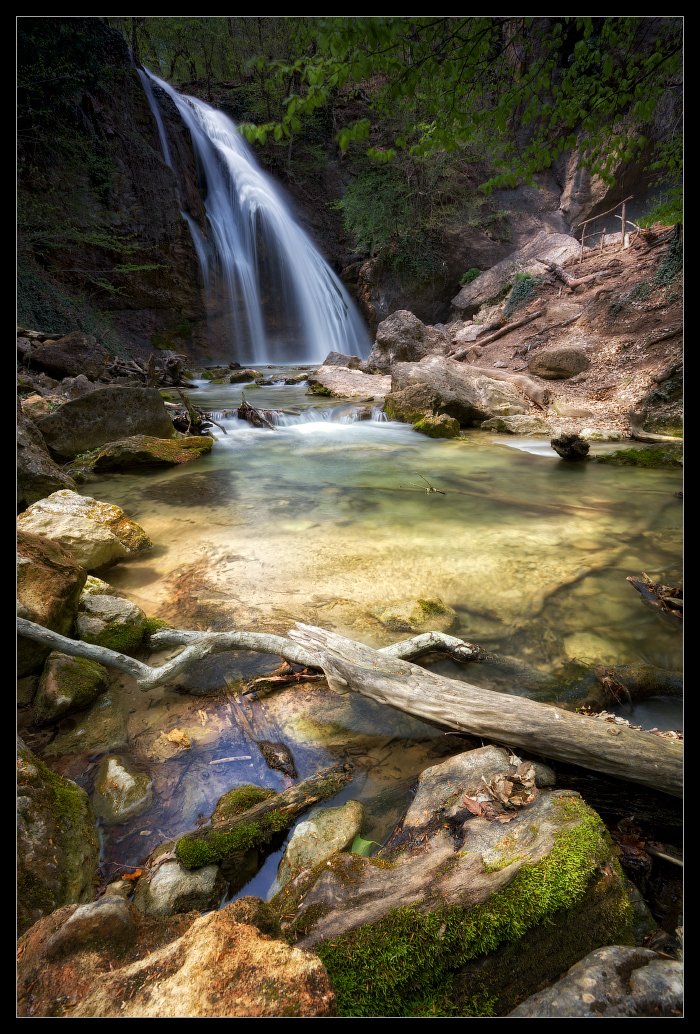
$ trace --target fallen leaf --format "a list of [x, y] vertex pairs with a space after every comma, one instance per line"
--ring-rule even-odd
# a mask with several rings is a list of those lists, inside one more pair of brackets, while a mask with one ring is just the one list
[[465, 797], [463, 802], [468, 811], [475, 816], [483, 816], [483, 808], [480, 802], [473, 798]]
[[191, 742], [186, 732], [183, 729], [175, 728], [168, 732], [163, 732], [162, 735], [170, 742], [185, 749], [189, 749], [191, 746]]
[[137, 880], [142, 876], [144, 871], [142, 868], [138, 868], [131, 873], [123, 873], [121, 877], [122, 880], [131, 881]]

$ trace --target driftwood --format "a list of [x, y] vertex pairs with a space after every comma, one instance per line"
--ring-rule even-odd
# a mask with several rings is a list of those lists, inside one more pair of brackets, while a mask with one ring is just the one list
[[683, 617], [683, 589], [679, 586], [668, 586], [653, 582], [645, 572], [641, 578], [630, 576], [626, 579], [641, 596], [643, 600], [653, 607], [682, 621]]
[[256, 427], [270, 429], [276, 429], [273, 421], [274, 411], [267, 411], [254, 408], [242, 396], [242, 401], [237, 411], [238, 417]]
[[171, 418], [176, 429], [191, 435], [204, 435], [212, 425], [218, 427], [225, 436], [227, 431], [209, 415], [193, 405], [182, 390], [178, 388], [178, 393], [185, 411]]
[[680, 743], [566, 711], [558, 707], [483, 689], [434, 674], [322, 629], [299, 624], [289, 634], [290, 638], [315, 654], [332, 687], [352, 690], [426, 720], [490, 740], [650, 786], [676, 796], [682, 794], [682, 747]]
[[401, 656], [416, 656], [440, 647], [465, 660], [489, 656], [472, 645], [434, 631], [379, 651], [312, 626], [299, 625], [285, 638], [269, 634], [246, 632], [210, 633], [164, 630], [150, 637], [149, 643], [156, 648], [184, 645], [184, 651], [157, 668], [108, 649], [69, 639], [23, 618], [17, 618], [17, 631], [25, 637], [73, 656], [82, 656], [129, 673], [144, 690], [168, 681], [185, 668], [210, 653], [239, 649], [275, 654], [291, 662], [322, 669], [332, 688], [349, 689], [413, 715], [461, 731], [653, 787], [680, 796], [682, 781], [682, 749], [678, 743], [569, 712], [563, 708], [481, 688], [432, 673], [406, 662]]
[[484, 337], [478, 337], [475, 342], [470, 342], [468, 346], [453, 352], [447, 353], [448, 357], [459, 361], [463, 359], [475, 344], [481, 347], [494, 341], [516, 329], [538, 318], [543, 315], [543, 310], [537, 310], [537, 311], [505, 325]]
[[600, 270], [582, 277], [573, 277], [559, 265], [548, 260], [540, 260], [553, 273], [555, 277], [562, 281], [566, 286], [572, 290], [592, 282], [597, 279], [602, 279], [612, 275], [616, 271], [610, 270]]

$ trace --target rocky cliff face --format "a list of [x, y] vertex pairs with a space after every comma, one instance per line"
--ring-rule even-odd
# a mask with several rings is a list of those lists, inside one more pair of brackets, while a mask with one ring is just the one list
[[[114, 351], [169, 347], [204, 359], [210, 352], [196, 255], [182, 209], [201, 224], [203, 213], [189, 137], [175, 111], [164, 105], [164, 118], [179, 177], [163, 163], [156, 126], [123, 38], [98, 19], [21, 19], [19, 32], [20, 130], [19, 243], [19, 320], [49, 331], [91, 330]], [[43, 76], [59, 76], [58, 96], [44, 93]]]

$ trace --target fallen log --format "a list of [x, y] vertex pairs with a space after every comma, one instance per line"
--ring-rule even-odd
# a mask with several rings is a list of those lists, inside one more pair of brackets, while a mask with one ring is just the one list
[[629, 575], [626, 579], [641, 596], [643, 600], [651, 606], [682, 621], [683, 617], [683, 590], [681, 586], [669, 586], [653, 582], [644, 571], [641, 578]]
[[242, 401], [237, 411], [238, 417], [256, 427], [270, 429], [275, 429], [275, 426], [271, 419], [274, 415], [274, 411], [266, 411], [254, 408], [242, 396]]
[[456, 351], [447, 354], [449, 357], [459, 361], [464, 358], [473, 346], [475, 344], [481, 347], [494, 341], [516, 329], [534, 320], [543, 315], [543, 310], [537, 310], [537, 311], [505, 325], [501, 327], [492, 333], [485, 336], [477, 338], [475, 342], [471, 342], [468, 346]]
[[289, 828], [300, 814], [314, 804], [337, 794], [351, 778], [352, 768], [348, 763], [328, 767], [280, 793], [275, 793], [244, 811], [230, 817], [226, 815], [225, 803], [219, 802], [210, 825], [179, 838], [175, 847], [175, 855], [185, 868], [194, 869], [211, 864], [219, 864], [248, 850], [264, 848], [277, 834]]
[[553, 273], [555, 277], [563, 282], [566, 286], [572, 290], [585, 285], [597, 279], [603, 279], [612, 275], [614, 271], [608, 270], [598, 270], [593, 273], [580, 277], [574, 277], [568, 273], [559, 265], [548, 260], [539, 260]]
[[429, 721], [504, 744], [650, 786], [676, 796], [682, 794], [682, 747], [680, 743], [569, 712], [555, 705], [536, 703], [527, 699], [494, 692], [443, 677], [316, 627], [299, 624], [289, 634], [291, 639], [315, 654], [333, 689], [351, 689], [375, 700]]

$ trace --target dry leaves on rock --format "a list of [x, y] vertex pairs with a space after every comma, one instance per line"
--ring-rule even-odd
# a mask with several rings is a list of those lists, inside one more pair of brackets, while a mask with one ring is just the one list
[[514, 754], [511, 761], [518, 764], [514, 772], [500, 773], [487, 782], [483, 779], [484, 785], [483, 791], [465, 796], [463, 804], [473, 814], [491, 821], [508, 822], [517, 816], [517, 809], [532, 802], [538, 793], [535, 783], [535, 768], [530, 762], [521, 762]]

